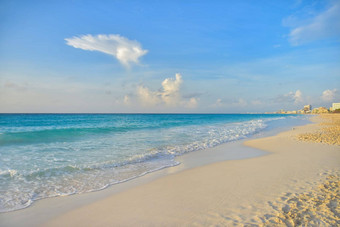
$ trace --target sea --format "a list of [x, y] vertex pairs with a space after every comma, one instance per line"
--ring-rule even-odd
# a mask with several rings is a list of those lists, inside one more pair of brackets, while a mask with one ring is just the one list
[[45, 198], [90, 192], [104, 189], [111, 185], [124, 182], [164, 168], [180, 165], [176, 157], [189, 152], [193, 152], [204, 149], [266, 133], [307, 123], [309, 119], [303, 115], [253, 114], [0, 114], [0, 212], [7, 212], [25, 208], [31, 205], [34, 201]]

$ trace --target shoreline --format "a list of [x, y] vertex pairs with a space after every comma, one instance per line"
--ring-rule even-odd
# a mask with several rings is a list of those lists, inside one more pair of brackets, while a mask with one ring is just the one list
[[[287, 125], [282, 125], [281, 120], [276, 118], [268, 120], [270, 123], [263, 129], [259, 131], [249, 135], [246, 138], [234, 140], [216, 145], [218, 146], [234, 143], [238, 144], [236, 147], [232, 145], [225, 148], [226, 152], [218, 152], [213, 155], [213, 157], [210, 156], [202, 157], [195, 164], [191, 164], [191, 168], [219, 161], [240, 159], [251, 158], [255, 156], [263, 155], [265, 153], [256, 151], [243, 152], [236, 152], [230, 151], [235, 149], [240, 150], [237, 146], [241, 146], [242, 142], [250, 139], [259, 138], [276, 134], [297, 125], [303, 125], [311, 122], [305, 118], [300, 118], [297, 120], [293, 118], [289, 118], [285, 119]], [[207, 153], [212, 153], [216, 146], [212, 146], [214, 147], [210, 147], [182, 153], [174, 157], [173, 164], [161, 166], [161, 167], [156, 169], [148, 170], [139, 174], [126, 178], [114, 183], [110, 183], [100, 188], [95, 188], [91, 190], [82, 192], [77, 192], [69, 194], [59, 195], [54, 195], [47, 197], [43, 197], [29, 201], [25, 205], [25, 207], [16, 208], [12, 210], [0, 211], [0, 213], [6, 213], [15, 212], [21, 210], [27, 209], [31, 207], [37, 202], [46, 199], [56, 198], [66, 196], [71, 196], [95, 192], [105, 190], [115, 185], [124, 183], [164, 169], [168, 168], [172, 168], [175, 166], [183, 164], [183, 157], [189, 154], [189, 158], [184, 158], [184, 162], [192, 163], [191, 160], [196, 160], [197, 158], [195, 155], [191, 157], [192, 153], [202, 152]], [[234, 122], [237, 124], [243, 122]]]
[[[243, 145], [244, 141], [249, 140], [249, 138], [241, 140], [234, 141], [219, 145], [215, 147], [187, 153], [176, 157], [175, 160], [180, 163], [179, 165], [168, 167], [119, 183], [111, 185], [103, 189], [95, 191], [78, 194], [45, 198], [34, 201], [34, 203], [27, 207], [22, 209], [0, 213], [0, 226], [38, 226], [50, 219], [65, 213], [65, 211], [70, 211], [108, 197], [154, 181], [161, 178], [190, 169], [223, 161], [247, 159], [268, 154], [267, 152], [252, 148]], [[224, 151], [228, 149], [228, 153]]]
[[[0, 214], [0, 224], [4, 225], [19, 226], [25, 222], [25, 226], [36, 225], [51, 225], [72, 224], [103, 225], [112, 223], [124, 225], [138, 224], [145, 225], [171, 224], [208, 223], [233, 224], [257, 222], [243, 219], [237, 221], [236, 216], [245, 215], [249, 217], [251, 212], [243, 205], [238, 204], [241, 198], [236, 201], [230, 195], [225, 197], [220, 190], [218, 194], [210, 187], [204, 187], [207, 191], [203, 192], [190, 200], [179, 193], [177, 188], [173, 190], [165, 187], [166, 195], [173, 196], [171, 200], [165, 196], [159, 196], [163, 193], [154, 189], [161, 187], [160, 183], [167, 185], [171, 182], [181, 182], [185, 179], [189, 180], [194, 176], [200, 176], [195, 181], [197, 189], [190, 185], [181, 186], [184, 195], [191, 197], [186, 191], [196, 191], [200, 184], [209, 181], [212, 186], [220, 187], [230, 191], [225, 182], [216, 182], [221, 176], [220, 169], [243, 173], [235, 166], [252, 163], [253, 167], [262, 168], [257, 160], [271, 159], [274, 154], [271, 148], [263, 147], [263, 142], [275, 138], [292, 132], [296, 133], [305, 127], [317, 127], [314, 123], [306, 126], [300, 126], [294, 130], [284, 132], [274, 136], [262, 138], [253, 138], [225, 144], [212, 148], [194, 152], [177, 157], [181, 165], [153, 172], [124, 183], [115, 185], [100, 191], [63, 197], [50, 198], [38, 201], [30, 207], [23, 210]], [[197, 197], [210, 197], [214, 194], [229, 202], [223, 210], [221, 206], [213, 206], [216, 202], [215, 198], [211, 198], [212, 204]], [[140, 206], [133, 206], [137, 201], [155, 211], [161, 218], [154, 218], [143, 213]], [[230, 219], [216, 220], [220, 218], [207, 217], [207, 207], [215, 211], [217, 216], [227, 211]], [[238, 152], [244, 152], [246, 159], [232, 159], [226, 154], [233, 155], [228, 151]], [[128, 221], [129, 217], [123, 211], [129, 211], [129, 209], [137, 211], [135, 220]], [[110, 207], [107, 200], [120, 201], [118, 204], [130, 203], [131, 207], [126, 205]], [[86, 221], [74, 217], [82, 217], [90, 211], [96, 217]], [[229, 173], [224, 177], [232, 182], [240, 184], [241, 182]], [[152, 197], [156, 197], [165, 204], [155, 204], [151, 207], [146, 204], [155, 199]], [[116, 210], [114, 217], [106, 212], [102, 207]], [[149, 201], [139, 195], [149, 191], [153, 196], [148, 195]], [[190, 205], [196, 199], [201, 205], [197, 208]], [[182, 201], [184, 207], [179, 207], [173, 201]], [[304, 146], [320, 146], [320, 144], [307, 144], [299, 144]], [[254, 181], [247, 179], [246, 175], [235, 175], [241, 176], [249, 183]], [[302, 188], [308, 186], [308, 181], [298, 186]], [[320, 176], [318, 180], [314, 177], [314, 182], [320, 182], [324, 179]], [[249, 152], [255, 154], [256, 157], [248, 158]], [[217, 178], [206, 176], [207, 173], [218, 176]], [[290, 188], [286, 186], [279, 189], [283, 191]], [[240, 191], [250, 191], [242, 186]], [[171, 219], [165, 214], [173, 214]], [[295, 145], [303, 142], [293, 141]], [[179, 208], [186, 208], [182, 213]], [[169, 202], [169, 208], [164, 207]], [[272, 189], [271, 197], [275, 194]], [[247, 146], [242, 145], [243, 141]], [[198, 217], [192, 219], [188, 217]], [[261, 190], [257, 192], [262, 194]]]
[[[279, 128], [285, 125], [299, 124], [307, 118], [303, 117], [284, 117], [242, 114], [216, 116], [212, 115], [203, 116], [199, 115], [177, 116], [171, 115], [155, 119], [154, 116], [139, 116], [135, 117], [121, 116], [124, 120], [117, 125], [131, 124], [127, 122], [138, 120], [146, 121], [144, 127], [131, 125], [121, 132], [119, 128], [111, 127], [111, 120], [116, 119], [111, 117], [106, 118], [93, 116], [86, 117], [77, 115], [83, 123], [73, 124], [71, 128], [77, 128], [76, 132], [72, 129], [68, 129], [69, 126], [61, 124], [54, 129], [49, 126], [40, 125], [39, 120], [51, 122], [57, 120], [74, 122], [74, 117], [54, 117], [49, 120], [44, 116], [14, 117], [16, 123], [13, 129], [5, 130], [4, 135], [1, 139], [4, 150], [2, 159], [3, 164], [0, 175], [3, 180], [1, 188], [4, 190], [0, 197], [1, 202], [0, 213], [18, 210], [29, 207], [37, 201], [42, 199], [79, 194], [102, 190], [116, 184], [128, 181], [152, 172], [180, 164], [175, 161], [176, 157], [190, 152], [194, 152], [249, 137]], [[31, 121], [35, 122], [33, 128], [15, 129], [20, 121], [24, 125]], [[92, 122], [90, 128], [95, 128], [94, 132], [86, 126], [85, 121]], [[9, 116], [8, 121], [14, 116]], [[17, 130], [24, 133], [16, 133]]]

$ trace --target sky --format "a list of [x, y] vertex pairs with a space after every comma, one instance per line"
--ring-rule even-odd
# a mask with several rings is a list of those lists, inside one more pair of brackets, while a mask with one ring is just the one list
[[297, 110], [306, 105], [330, 107], [333, 102], [340, 102], [340, 0], [326, 0], [322, 1], [306, 0], [249, 1], [244, 0], [178, 1], [158, 1], [154, 0], [136, 1], [76, 1], [35, 1], [1, 0], [0, 5], [0, 112], [5, 113], [186, 113], [247, 113], [276, 111], [280, 109]]

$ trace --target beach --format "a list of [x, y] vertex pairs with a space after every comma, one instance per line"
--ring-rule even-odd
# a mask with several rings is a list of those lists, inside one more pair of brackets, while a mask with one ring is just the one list
[[340, 0], [314, 1], [291, 0], [279, 1], [196, 1], [37, 1], [1, 0], [0, 91], [0, 227], [41, 227], [157, 226], [286, 226], [290, 227], [301, 226], [340, 226], [340, 47], [339, 42]]
[[[308, 141], [306, 136], [323, 131], [330, 131], [332, 137], [340, 135], [334, 131], [323, 127], [330, 122], [338, 122], [338, 114], [314, 117], [315, 123], [296, 127], [273, 136], [220, 145], [216, 147], [186, 154], [177, 158], [182, 164], [177, 166], [158, 171], [125, 183], [117, 185], [102, 191], [72, 196], [47, 199], [39, 201], [29, 208], [13, 212], [0, 214], [0, 225], [5, 226], [141, 226], [272, 226], [294, 226], [302, 224], [312, 226], [335, 226], [340, 224], [339, 215], [339, 192], [340, 158], [339, 145], [330, 144], [320, 141], [316, 143], [309, 140], [319, 140], [311, 135]], [[250, 159], [246, 154], [244, 159], [233, 160], [229, 157], [223, 157], [225, 149], [233, 149], [239, 152], [259, 152]]]

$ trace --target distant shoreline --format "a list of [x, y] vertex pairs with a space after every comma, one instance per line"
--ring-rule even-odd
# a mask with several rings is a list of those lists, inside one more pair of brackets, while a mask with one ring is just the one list
[[[9, 114], [17, 115], [21, 115], [19, 114], [26, 115], [35, 115], [39, 114], [54, 115], [59, 115], [57, 114], [66, 115], [78, 115], [76, 114], [83, 115], [92, 115], [90, 114], [97, 115], [120, 115], [124, 114], [129, 115], [227, 115], [238, 114], [247, 115], [262, 114], [289, 115], [302, 115], [300, 114], [294, 114], [274, 113], [0, 113], [0, 115], [11, 115]], [[309, 115], [316, 115], [314, 114], [306, 114]]]

